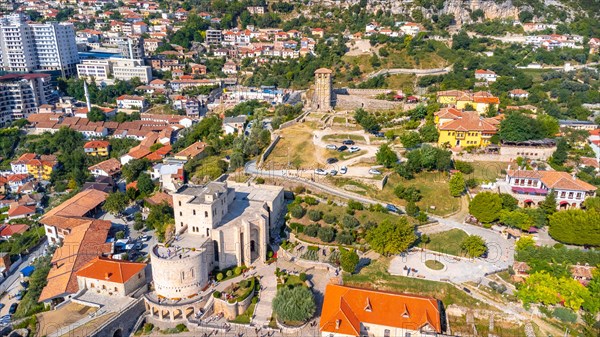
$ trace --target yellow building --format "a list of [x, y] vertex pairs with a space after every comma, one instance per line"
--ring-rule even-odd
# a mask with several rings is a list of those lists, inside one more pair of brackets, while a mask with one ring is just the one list
[[448, 90], [446, 91], [439, 91], [437, 94], [437, 102], [441, 104], [445, 104], [454, 105], [457, 103], [457, 98], [461, 96], [463, 96], [463, 91], [457, 90]]
[[53, 171], [57, 166], [58, 163], [56, 161], [37, 159], [32, 159], [27, 164], [27, 169], [28, 173], [37, 179], [46, 180], [50, 180], [51, 175]]
[[486, 114], [491, 105], [497, 108], [500, 102], [498, 97], [493, 96], [491, 93], [483, 91], [473, 93], [469, 91], [451, 90], [447, 91], [441, 91], [437, 93], [437, 99], [438, 103], [450, 105], [454, 106], [456, 109], [463, 110], [469, 106], [480, 114]]
[[87, 155], [107, 157], [109, 155], [110, 149], [110, 144], [108, 141], [98, 140], [88, 141], [84, 146], [84, 151]]
[[439, 146], [462, 147], [484, 147], [491, 144], [491, 138], [497, 131], [498, 120], [491, 118], [483, 118], [476, 112], [467, 111], [461, 112], [455, 109], [444, 109], [437, 113], [435, 117], [438, 128], [440, 134], [438, 142]]

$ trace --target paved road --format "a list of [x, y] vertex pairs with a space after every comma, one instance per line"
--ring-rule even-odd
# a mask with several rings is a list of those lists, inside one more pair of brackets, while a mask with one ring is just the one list
[[452, 68], [452, 66], [448, 66], [444, 68], [420, 69], [414, 68], [412, 69], [400, 68], [382, 69], [378, 71], [368, 74], [366, 78], [372, 78], [381, 75], [409, 74], [418, 76], [435, 75], [440, 75], [447, 74]]
[[[20, 284], [21, 279], [20, 274], [20, 270], [32, 263], [33, 259], [38, 257], [44, 254], [44, 250], [47, 246], [47, 242], [45, 239], [44, 242], [41, 244], [28, 255], [24, 257], [24, 259], [20, 266], [10, 275], [1, 282], [0, 283], [0, 293], [5, 291], [8, 293], [1, 298], [0, 299], [0, 303], [4, 304], [4, 306], [0, 311], [0, 316], [8, 314], [9, 306], [18, 301], [13, 297], [23, 288]], [[9, 300], [9, 294], [11, 298]]]

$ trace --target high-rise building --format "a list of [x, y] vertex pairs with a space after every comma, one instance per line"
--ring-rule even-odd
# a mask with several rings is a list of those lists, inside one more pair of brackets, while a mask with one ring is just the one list
[[117, 43], [118, 45], [119, 52], [124, 58], [131, 59], [143, 59], [145, 55], [144, 46], [144, 39], [140, 37], [128, 37]]
[[17, 119], [26, 118], [31, 114], [37, 113], [39, 105], [51, 103], [53, 98], [50, 74], [40, 74], [11, 74], [0, 76], [0, 127], [7, 126], [12, 121]]
[[48, 23], [27, 23], [27, 17], [20, 13], [0, 18], [0, 66], [2, 70], [13, 72], [31, 72], [37, 70], [60, 70], [64, 76], [71, 76], [76, 74], [76, 65], [79, 61], [73, 24], [52, 22]]

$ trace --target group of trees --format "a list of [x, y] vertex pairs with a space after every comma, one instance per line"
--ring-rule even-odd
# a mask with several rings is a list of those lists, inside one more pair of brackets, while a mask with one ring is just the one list
[[400, 217], [395, 221], [384, 221], [367, 231], [366, 239], [372, 249], [378, 253], [387, 256], [395, 255], [407, 250], [416, 240], [417, 238], [415, 234], [413, 225], [410, 225], [406, 217]]
[[[105, 86], [101, 89], [94, 85], [88, 85], [88, 90], [90, 97], [91, 103], [101, 105], [108, 103], [116, 103], [116, 98], [122, 95], [129, 94], [134, 94], [137, 87], [143, 84], [138, 78], [134, 78], [128, 81], [116, 80], [114, 84]], [[71, 79], [58, 78], [58, 86], [61, 91], [80, 101], [85, 101], [84, 84], [84, 79], [69, 78]]]
[[304, 322], [310, 319], [316, 312], [316, 306], [313, 294], [310, 289], [301, 285], [291, 287], [285, 286], [279, 288], [272, 303], [272, 308], [276, 318], [280, 321], [285, 322]]
[[559, 125], [557, 120], [549, 115], [541, 114], [537, 115], [537, 118], [530, 117], [520, 112], [514, 112], [507, 115], [506, 118], [501, 121], [499, 133], [500, 139], [506, 141], [520, 141], [533, 140], [547, 138], [553, 138], [559, 132]]
[[363, 109], [357, 109], [354, 114], [354, 118], [359, 125], [366, 131], [370, 133], [378, 132], [381, 128], [374, 115], [367, 112]]
[[555, 239], [560, 242], [568, 244], [593, 246], [600, 247], [600, 213], [595, 209], [582, 210], [580, 209], [573, 209], [553, 213], [549, 219], [549, 234]]
[[435, 147], [425, 144], [419, 148], [408, 152], [405, 156], [407, 161], [397, 165], [395, 170], [398, 174], [406, 179], [411, 179], [415, 173], [423, 171], [445, 171], [452, 168], [451, 152], [448, 150]]

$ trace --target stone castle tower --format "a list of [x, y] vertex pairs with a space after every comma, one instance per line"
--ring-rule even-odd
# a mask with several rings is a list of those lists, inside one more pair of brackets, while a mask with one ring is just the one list
[[320, 68], [315, 71], [315, 89], [313, 99], [313, 108], [317, 111], [328, 111], [332, 110], [333, 106], [332, 101], [333, 90], [332, 85], [332, 70], [325, 68]]

